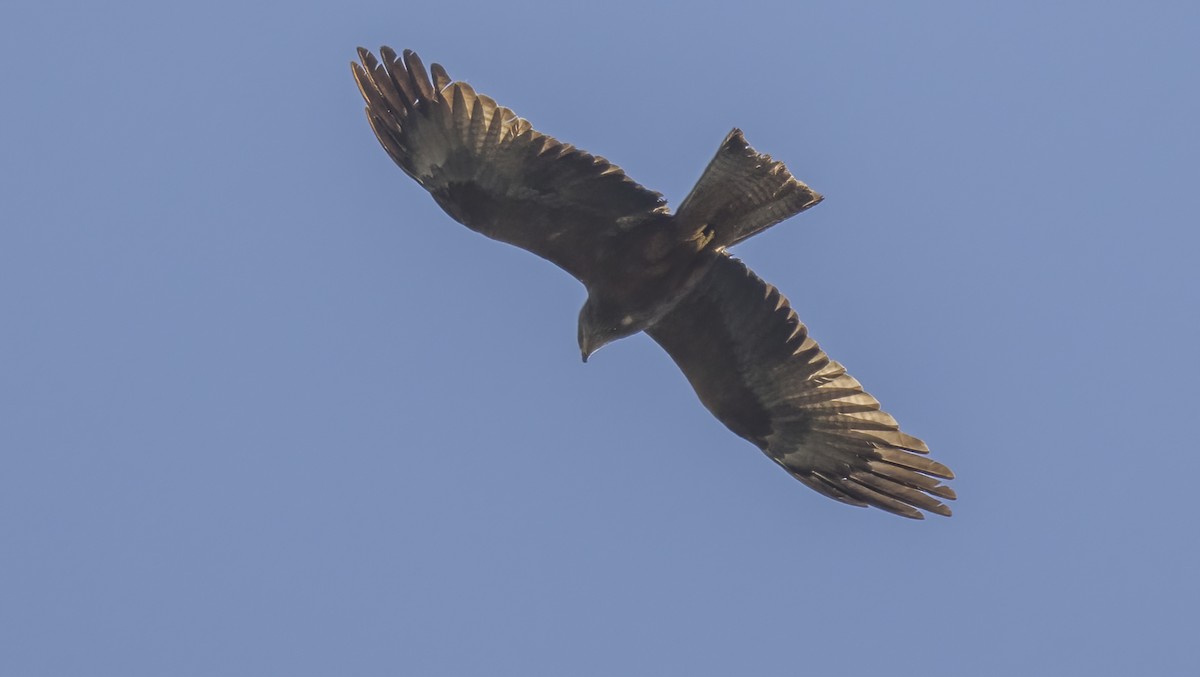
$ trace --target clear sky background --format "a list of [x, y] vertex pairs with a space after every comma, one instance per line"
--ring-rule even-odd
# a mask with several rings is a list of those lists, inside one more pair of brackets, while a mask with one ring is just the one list
[[[6, 1], [0, 9], [0, 659], [3, 675], [1065, 675], [1196, 674], [1200, 555], [1197, 543], [1198, 215], [1200, 12], [1194, 3], [556, 3], [63, 3]], [[731, 126], [827, 196], [826, 202], [735, 250], [789, 298], [820, 343], [957, 473], [955, 517], [916, 522], [831, 502], [800, 485], [709, 416], [667, 356], [644, 335], [618, 342], [581, 365], [574, 332], [584, 289], [553, 265], [458, 226], [390, 162], [369, 131], [348, 65], [356, 45], [411, 47], [559, 138], [609, 158], [678, 205]]]

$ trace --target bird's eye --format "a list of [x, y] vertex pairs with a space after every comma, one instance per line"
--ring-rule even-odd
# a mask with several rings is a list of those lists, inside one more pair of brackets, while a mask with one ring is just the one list
[[634, 319], [631, 315], [625, 315], [620, 321], [621, 325], [626, 327], [629, 326], [633, 323]]

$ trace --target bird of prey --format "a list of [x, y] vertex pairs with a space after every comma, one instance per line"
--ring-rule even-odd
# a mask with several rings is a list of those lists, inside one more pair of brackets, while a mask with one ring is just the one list
[[528, 122], [434, 64], [428, 72], [417, 54], [406, 49], [402, 56], [384, 46], [379, 59], [361, 47], [352, 69], [377, 139], [398, 166], [425, 189], [450, 217], [485, 236], [523, 248], [556, 264], [586, 285], [587, 298], [578, 317], [578, 339], [583, 361], [606, 343], [644, 331], [672, 357], [709, 411], [736, 434], [756, 445], [765, 455], [806, 486], [846, 504], [876, 507], [908, 518], [923, 519], [922, 511], [949, 516], [952, 511], [938, 499], [954, 499], [956, 493], [938, 480], [954, 478], [948, 467], [929, 459], [926, 443], [900, 431], [897, 423], [863, 387], [817, 345], [782, 294], [727, 252], [728, 248], [820, 202], [822, 197], [790, 174], [784, 165], [750, 147], [739, 129], [730, 132], [688, 196], [673, 215], [661, 195], [636, 183], [613, 163], [535, 131]]

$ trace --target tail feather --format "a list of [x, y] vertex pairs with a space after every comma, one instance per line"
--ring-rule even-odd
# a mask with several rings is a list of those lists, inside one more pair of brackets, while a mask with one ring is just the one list
[[784, 164], [754, 150], [746, 141], [741, 131], [736, 128], [729, 133], [693, 189], [680, 205], [677, 216], [678, 221], [688, 227], [712, 232], [716, 246], [731, 246], [788, 218], [820, 202], [823, 197], [792, 176]]

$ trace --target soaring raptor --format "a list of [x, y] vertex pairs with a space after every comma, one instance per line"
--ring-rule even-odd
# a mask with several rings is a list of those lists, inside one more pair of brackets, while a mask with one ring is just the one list
[[738, 128], [731, 131], [676, 214], [670, 213], [662, 196], [639, 185], [614, 164], [533, 130], [528, 122], [434, 64], [428, 73], [416, 53], [381, 48], [379, 60], [362, 48], [352, 70], [366, 105], [366, 115], [380, 143], [399, 167], [422, 186], [451, 217], [475, 231], [522, 248], [551, 261], [581, 281], [589, 292], [578, 319], [578, 338], [583, 360], [607, 343], [644, 330], [673, 358], [710, 412], [735, 433], [749, 441], [796, 479], [822, 494], [848, 504], [873, 507], [920, 520], [924, 511], [949, 516], [952, 511], [938, 499], [954, 499], [954, 491], [938, 481], [954, 477], [947, 467], [929, 459], [926, 443], [899, 430], [898, 425], [843, 367], [822, 351], [782, 295], [727, 252], [728, 248], [820, 202], [822, 197], [790, 174], [783, 164], [751, 148]]

